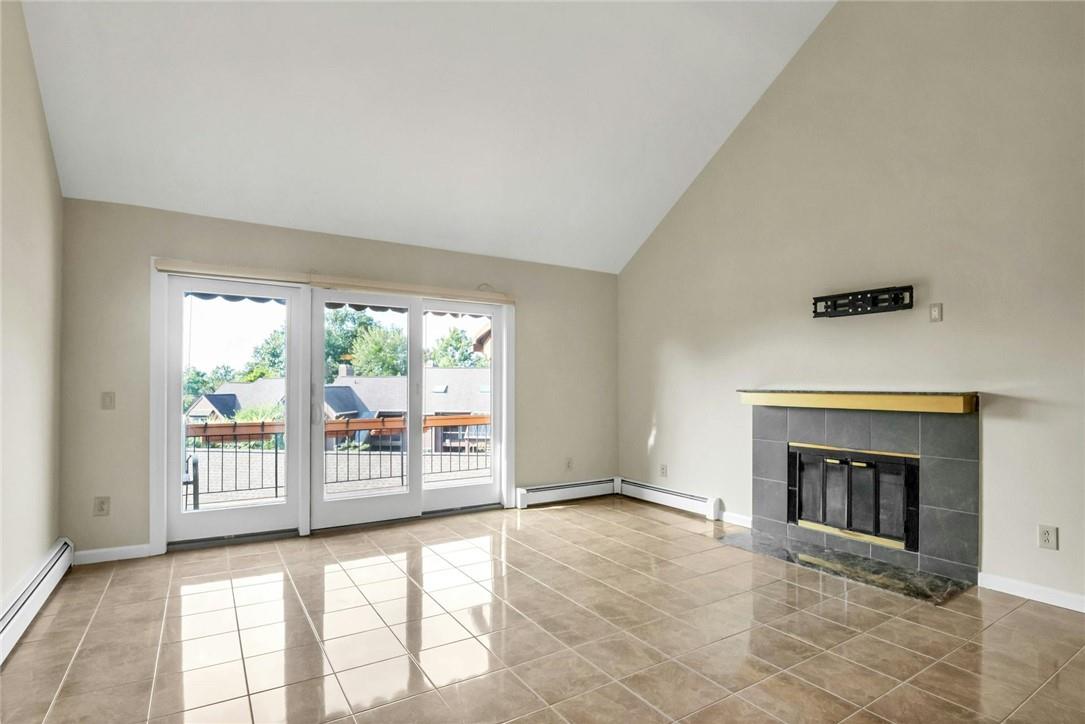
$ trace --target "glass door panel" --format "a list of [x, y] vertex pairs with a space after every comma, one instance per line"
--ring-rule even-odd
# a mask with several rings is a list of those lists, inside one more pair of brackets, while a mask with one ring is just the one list
[[428, 510], [470, 506], [497, 502], [500, 497], [494, 461], [495, 445], [494, 428], [496, 388], [494, 376], [499, 347], [495, 338], [495, 309], [487, 305], [427, 300], [422, 313], [424, 341], [422, 387], [424, 417], [422, 431], [422, 473], [424, 508]]
[[173, 541], [293, 528], [298, 526], [298, 509], [287, 500], [297, 492], [298, 468], [296, 453], [298, 421], [293, 420], [297, 391], [294, 353], [289, 347], [296, 334], [290, 327], [298, 294], [297, 289], [244, 283], [174, 277], [170, 281], [170, 348], [171, 408], [170, 457], [167, 535]]
[[411, 352], [420, 348], [416, 341], [412, 346], [413, 313], [409, 301], [347, 292], [316, 291], [313, 302], [313, 340], [314, 400], [319, 403], [313, 406], [312, 519], [315, 528], [419, 515], [418, 485], [412, 485], [411, 426], [417, 415], [411, 393]]

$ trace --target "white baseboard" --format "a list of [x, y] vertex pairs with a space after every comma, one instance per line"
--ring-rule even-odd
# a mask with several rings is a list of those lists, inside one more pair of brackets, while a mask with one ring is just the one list
[[517, 508], [525, 508], [531, 505], [550, 503], [589, 497], [614, 494], [616, 491], [614, 479], [597, 480], [560, 484], [525, 487], [517, 489]]
[[71, 541], [66, 538], [60, 538], [50, 549], [37, 570], [30, 575], [17, 590], [10, 601], [6, 601], [0, 616], [0, 664], [5, 660], [72, 564], [73, 548]]
[[724, 511], [722, 515], [722, 520], [726, 523], [748, 528], [752, 528], [752, 516], [740, 514], [728, 511]]
[[1085, 612], [1085, 595], [1073, 593], [1016, 579], [985, 573], [981, 571], [978, 575], [978, 586], [985, 588], [1080, 612]]
[[708, 520], [716, 520], [720, 519], [721, 502], [719, 498], [711, 498], [673, 491], [653, 485], [621, 477], [618, 481], [618, 492], [623, 495], [667, 506], [705, 516]]
[[151, 556], [156, 554], [150, 543], [145, 544], [74, 551], [74, 565], [82, 565]]

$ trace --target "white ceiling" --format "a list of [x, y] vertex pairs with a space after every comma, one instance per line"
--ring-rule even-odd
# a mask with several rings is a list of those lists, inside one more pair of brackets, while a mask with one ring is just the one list
[[455, 4], [263, 3], [28, 3], [25, 11], [63, 191], [69, 197], [117, 202], [253, 222], [613, 272], [622, 268], [825, 15], [832, 3], [610, 4]]

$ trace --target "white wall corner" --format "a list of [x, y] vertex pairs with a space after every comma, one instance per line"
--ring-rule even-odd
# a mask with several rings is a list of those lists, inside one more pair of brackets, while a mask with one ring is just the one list
[[978, 573], [978, 586], [985, 588], [1080, 612], [1085, 612], [1085, 594], [1074, 593], [1011, 578], [982, 572]]
[[622, 491], [621, 477], [613, 477], [613, 483], [614, 487], [613, 490], [613, 494], [620, 495]]

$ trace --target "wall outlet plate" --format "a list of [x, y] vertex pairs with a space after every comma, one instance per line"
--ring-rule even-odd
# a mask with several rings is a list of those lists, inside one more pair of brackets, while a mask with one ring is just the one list
[[1058, 550], [1058, 528], [1054, 526], [1040, 524], [1038, 527], [1038, 546], [1043, 549]]
[[109, 516], [111, 505], [111, 498], [108, 496], [99, 496], [94, 498], [93, 503], [93, 516], [100, 517]]
[[105, 391], [101, 393], [101, 403], [100, 405], [102, 410], [114, 410], [116, 401], [115, 393], [111, 391]]
[[943, 321], [943, 303], [932, 303], [929, 307], [929, 314], [930, 322], [935, 323]]
[[665, 464], [659, 464], [659, 474], [661, 478], [666, 478], [668, 475], [668, 466]]

